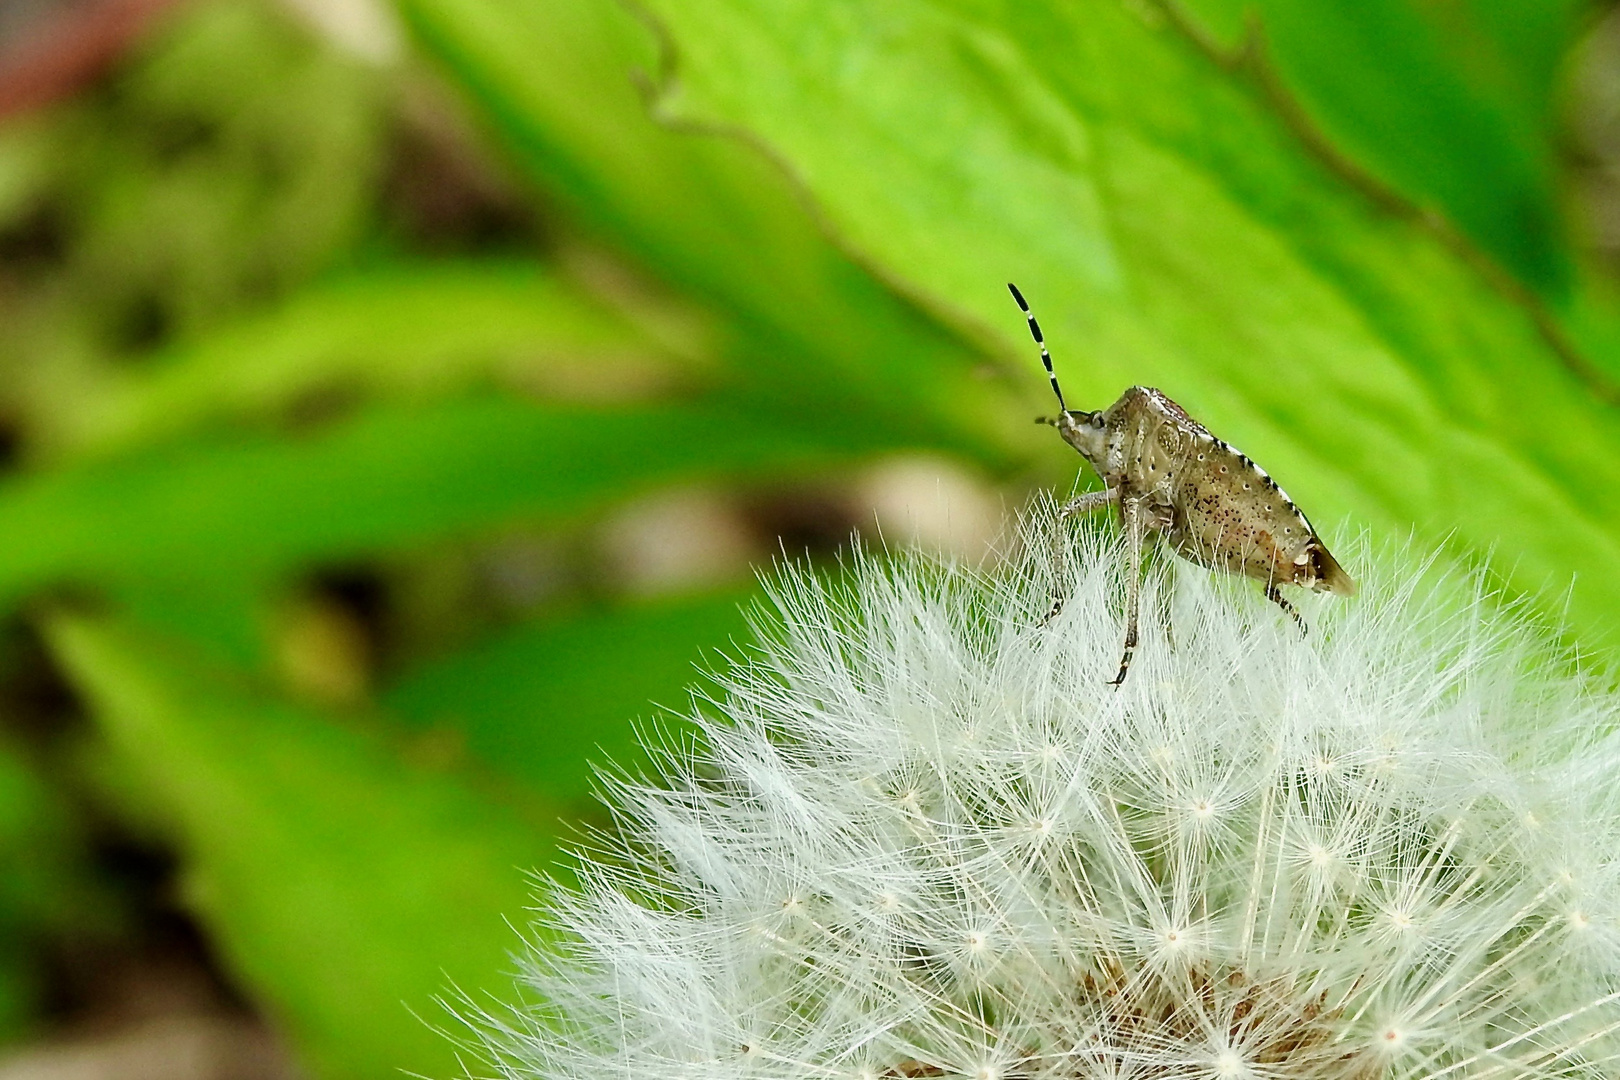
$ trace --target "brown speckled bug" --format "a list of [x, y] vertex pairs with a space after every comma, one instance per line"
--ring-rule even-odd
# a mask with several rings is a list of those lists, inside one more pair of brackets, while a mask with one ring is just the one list
[[[1017, 287], [1007, 286], [1026, 317], [1061, 410], [1057, 418], [1037, 421], [1050, 424], [1089, 462], [1105, 483], [1105, 490], [1083, 494], [1060, 509], [1061, 518], [1115, 504], [1119, 510], [1128, 545], [1127, 622], [1124, 649], [1114, 686], [1125, 679], [1138, 638], [1139, 578], [1144, 538], [1161, 535], [1177, 554], [1197, 564], [1262, 581], [1266, 595], [1305, 628], [1303, 619], [1277, 588], [1284, 583], [1349, 597], [1355, 590], [1354, 582], [1335, 560], [1302, 512], [1259, 466], [1196, 422], [1176, 403], [1156, 389], [1133, 385], [1106, 411], [1068, 410], [1036, 319]], [[1061, 610], [1061, 598], [1055, 597], [1048, 621]]]

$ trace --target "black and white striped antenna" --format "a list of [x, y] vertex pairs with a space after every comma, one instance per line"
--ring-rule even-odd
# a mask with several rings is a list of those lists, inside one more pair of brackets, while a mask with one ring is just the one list
[[1068, 411], [1053, 367], [1051, 358], [1038, 323], [1021, 293], [1015, 284], [1008, 282], [1008, 289], [1027, 319], [1030, 331], [1034, 340], [1040, 348], [1042, 361], [1061, 409], [1066, 413]]

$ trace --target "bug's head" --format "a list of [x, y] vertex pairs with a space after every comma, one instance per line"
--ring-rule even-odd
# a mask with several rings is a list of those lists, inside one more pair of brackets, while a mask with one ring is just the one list
[[1056, 418], [1037, 417], [1037, 422], [1049, 424], [1057, 429], [1066, 442], [1079, 452], [1101, 473], [1105, 456], [1107, 427], [1105, 413], [1080, 410], [1064, 410]]

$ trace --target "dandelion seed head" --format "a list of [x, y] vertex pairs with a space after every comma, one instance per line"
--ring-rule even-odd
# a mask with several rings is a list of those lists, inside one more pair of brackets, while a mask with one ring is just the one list
[[[719, 674], [722, 690], [693, 705], [702, 740], [665, 756], [658, 780], [611, 780], [615, 826], [578, 865], [578, 886], [550, 890], [541, 939], [523, 961], [529, 1004], [474, 1019], [490, 1057], [513, 1080], [741, 1080], [754, 1077], [991, 1080], [1405, 1080], [1617, 1077], [1620, 1064], [1620, 717], [1605, 687], [1473, 581], [1353, 552], [1365, 586], [1355, 601], [1299, 601], [1313, 629], [1305, 639], [1246, 583], [1180, 564], [1153, 566], [1143, 582], [1144, 637], [1128, 681], [1109, 688], [1121, 640], [1122, 547], [1114, 530], [1089, 524], [1061, 535], [1038, 518], [1019, 554], [989, 570], [859, 555], [836, 583], [790, 567], [778, 581], [758, 652]], [[1069, 546], [1063, 613], [1046, 624], [1057, 537]]]

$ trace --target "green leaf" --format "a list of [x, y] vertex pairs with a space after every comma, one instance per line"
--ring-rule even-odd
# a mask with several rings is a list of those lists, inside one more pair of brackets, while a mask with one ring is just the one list
[[[38, 1021], [48, 985], [47, 941], [71, 938], [80, 941], [109, 933], [120, 917], [110, 895], [91, 878], [88, 846], [79, 813], [65, 790], [34, 756], [12, 741], [8, 732], [0, 741], [0, 907], [0, 1043], [8, 1042]], [[8, 667], [17, 661], [11, 656], [4, 657]]]
[[388, 1080], [406, 1071], [432, 1076], [461, 1075], [449, 1041], [428, 1026], [450, 1023], [434, 999], [452, 988], [508, 992], [512, 932], [503, 919], [520, 919], [527, 900], [524, 871], [549, 862], [553, 843], [523, 814], [454, 776], [412, 767], [389, 745], [362, 732], [291, 708], [119, 624], [61, 614], [48, 622], [52, 646], [103, 732], [143, 775], [175, 826], [184, 859], [185, 896], [208, 927], [230, 967], [294, 1040], [306, 1063], [320, 1076]]
[[200, 578], [253, 578], [312, 560], [339, 560], [378, 550], [406, 549], [518, 519], [561, 519], [576, 516], [662, 483], [698, 477], [762, 478], [822, 471], [887, 445], [885, 432], [845, 426], [838, 415], [816, 418], [809, 436], [792, 416], [775, 417], [715, 404], [641, 406], [613, 409], [543, 404], [504, 397], [475, 397], [415, 406], [378, 407], [298, 438], [247, 437], [209, 443], [185, 442], [148, 455], [15, 478], [0, 488], [0, 600], [54, 583], [182, 582]]
[[[721, 1], [698, 5], [657, 0], [651, 5], [671, 33], [678, 66], [668, 107], [685, 118], [754, 131], [815, 195], [830, 225], [871, 263], [915, 292], [1001, 330], [1006, 347], [1030, 355], [1024, 328], [1003, 283], [1017, 279], [1040, 315], [1074, 405], [1096, 408], [1129, 384], [1156, 384], [1271, 470], [1323, 526], [1348, 513], [1360, 522], [1497, 553], [1522, 587], [1562, 589], [1577, 572], [1568, 614], [1588, 640], [1620, 644], [1612, 613], [1620, 603], [1620, 423], [1544, 337], [1532, 316], [1494, 288], [1423, 226], [1382, 212], [1303, 147], [1258, 91], [1216, 63], [1151, 8], [1110, 1], [1079, 5], [952, 0]], [[1031, 393], [1042, 382], [1030, 358]]]
[[1250, 35], [1261, 44], [1272, 75], [1339, 152], [1421, 206], [1446, 217], [1527, 284], [1547, 294], [1561, 295], [1570, 284], [1571, 266], [1562, 224], [1553, 100], [1559, 70], [1588, 6], [1575, 0], [1465, 0], [1446, 4], [1415, 0], [1365, 0], [1351, 5], [1325, 0], [1195, 0], [1187, 5], [1197, 23], [1234, 56]]
[[[498, 638], [408, 673], [383, 694], [385, 707], [414, 728], [458, 732], [471, 754], [565, 802], [581, 800], [588, 792], [591, 762], [635, 769], [647, 762], [631, 721], [654, 716], [656, 705], [678, 713], [688, 706], [688, 687], [702, 682], [700, 664], [712, 664], [750, 637], [743, 607], [754, 594], [735, 591], [583, 613], [518, 628]], [[677, 731], [683, 727], [670, 711], [659, 714], [658, 730]]]
[[861, 413], [896, 437], [972, 455], [993, 467], [1008, 465], [1006, 389], [982, 382], [979, 354], [898, 297], [828, 240], [792, 185], [769, 161], [732, 140], [678, 133], [651, 121], [638, 83], [657, 67], [656, 40], [647, 25], [617, 0], [398, 0], [418, 39], [474, 98], [521, 165], [544, 187], [680, 288], [712, 302], [737, 339], [736, 358], [757, 379], [776, 386], [777, 401], [793, 401], [810, 413]]
[[696, 330], [662, 321], [656, 338], [536, 265], [495, 261], [385, 266], [311, 287], [269, 311], [146, 362], [137, 374], [114, 392], [76, 402], [53, 417], [68, 429], [53, 436], [79, 450], [105, 456], [215, 422], [250, 416], [269, 417], [319, 396], [430, 395], [485, 380], [589, 395], [600, 401], [622, 396], [624, 385], [672, 363], [667, 350], [692, 358], [703, 349]]
[[86, 859], [81, 824], [64, 790], [8, 735], [0, 741], [0, 864], [7, 868], [0, 876], [0, 935], [13, 946], [44, 925], [66, 930], [94, 925], [103, 930], [109, 923], [92, 907], [105, 906], [105, 898], [87, 890], [80, 861]]

